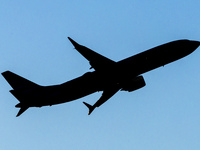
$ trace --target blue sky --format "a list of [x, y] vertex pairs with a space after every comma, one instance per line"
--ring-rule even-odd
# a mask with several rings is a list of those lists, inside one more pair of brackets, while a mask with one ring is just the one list
[[[78, 42], [113, 60], [117, 61], [164, 43], [180, 39], [200, 40], [200, 0], [174, 0], [162, 1], [120, 0], [113, 1], [75, 0], [55, 0], [36, 0], [32, 1], [18, 0], [1, 1], [0, 10], [0, 73], [9, 70], [41, 85], [51, 85], [65, 82], [81, 75], [90, 70], [90, 65], [73, 47], [67, 38], [69, 36]], [[22, 149], [20, 150], [67, 149], [78, 150], [82, 149], [93, 150], [128, 149], [147, 150], [151, 149], [156, 150], [189, 150], [199, 150], [200, 146], [200, 101], [199, 97], [200, 81], [200, 47], [194, 53], [173, 63], [144, 74], [147, 86], [131, 93], [125, 92], [120, 92], [115, 95], [107, 102], [97, 109], [88, 117], [88, 109], [82, 104], [83, 100], [93, 105], [99, 98], [102, 93], [96, 93], [73, 102], [42, 108], [31, 108], [18, 118], [15, 117], [19, 110], [13, 107], [19, 102], [8, 92], [11, 88], [2, 76], [0, 79], [0, 130], [1, 136], [0, 149], [9, 150]]]

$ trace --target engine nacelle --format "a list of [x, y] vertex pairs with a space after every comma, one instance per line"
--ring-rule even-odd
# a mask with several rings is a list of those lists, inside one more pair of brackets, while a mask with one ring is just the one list
[[133, 91], [141, 88], [145, 86], [146, 84], [144, 80], [143, 76], [139, 76], [135, 78], [129, 81], [130, 82], [123, 83], [123, 86], [121, 90], [124, 91], [132, 92]]

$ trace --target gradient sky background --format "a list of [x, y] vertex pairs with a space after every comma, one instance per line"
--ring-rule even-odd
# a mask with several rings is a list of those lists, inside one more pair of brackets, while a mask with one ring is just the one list
[[[114, 1], [102, 0], [36, 0], [32, 1], [20, 0], [1, 0], [0, 7], [0, 73], [9, 70], [41, 85], [50, 85], [62, 83], [77, 77], [89, 71], [90, 65], [73, 47], [67, 38], [69, 36], [79, 43], [86, 46], [103, 55], [116, 61], [120, 60], [156, 46], [171, 41], [181, 39], [200, 40], [200, 0], [157, 0], [153, 1], [141, 0], [118, 0]], [[19, 102], [8, 92], [11, 88], [1, 75], [0, 80], [0, 149], [5, 150], [45, 150], [65, 149], [76, 150], [84, 149], [91, 150], [123, 150], [152, 150], [200, 150], [200, 47], [195, 52], [184, 58], [166, 66], [144, 74], [143, 73], [147, 86], [134, 92], [119, 92], [108, 101], [88, 116], [88, 109], [83, 105], [83, 101], [93, 104], [100, 98], [101, 92], [82, 98], [73, 102], [57, 105], [51, 107], [31, 108], [19, 117], [15, 117], [18, 111], [14, 106]]]

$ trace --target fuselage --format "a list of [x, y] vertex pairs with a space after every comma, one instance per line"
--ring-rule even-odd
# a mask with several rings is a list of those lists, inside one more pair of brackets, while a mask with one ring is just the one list
[[79, 44], [69, 37], [68, 38], [78, 52], [89, 61], [92, 69], [93, 67], [95, 71], [91, 72], [88, 72], [81, 76], [70, 81], [66, 82], [62, 84], [49, 86], [41, 86], [10, 71], [9, 70], [2, 73], [3, 76], [13, 89], [10, 91], [14, 97], [20, 101], [15, 107], [20, 108], [17, 117], [21, 115], [24, 112], [30, 107], [40, 107], [49, 105], [53, 105], [63, 103], [75, 100], [93, 93], [99, 91], [103, 91], [101, 97], [93, 105], [83, 102], [89, 110], [88, 115], [90, 115], [96, 107], [99, 107], [120, 90], [125, 91], [131, 92], [141, 88], [145, 86], [146, 84], [142, 74], [182, 58], [188, 55], [194, 51], [200, 44], [198, 41], [180, 40], [175, 41], [164, 44], [127, 58], [120, 61], [116, 62], [86, 47]]
[[[183, 40], [175, 41], [161, 45], [133, 56], [120, 61], [116, 63], [115, 67], [109, 69], [104, 72], [92, 71], [94, 72], [89, 72], [77, 78], [62, 84], [53, 86], [41, 86], [40, 89], [34, 89], [37, 91], [30, 91], [33, 95], [31, 99], [32, 103], [31, 105], [38, 107], [48, 105], [52, 105], [71, 101], [80, 98], [98, 91], [102, 91], [109, 86], [114, 84], [119, 85], [124, 85], [121, 83], [127, 82], [131, 79], [136, 78], [137, 76], [149, 71], [177, 60], [186, 56], [193, 52], [199, 45], [199, 42], [195, 41]], [[38, 94], [39, 90], [42, 94]], [[36, 100], [37, 95], [41, 95], [37, 98]], [[35, 96], [34, 93], [38, 93]], [[29, 103], [30, 104], [30, 100]]]
[[170, 42], [153, 48], [133, 56], [125, 59], [118, 62], [120, 70], [126, 74], [130, 75], [131, 76], [137, 76], [141, 74], [145, 73], [149, 71], [165, 65], [172, 62], [182, 58], [188, 55], [194, 51], [199, 45], [199, 42], [195, 41], [183, 40], [178, 40], [176, 41]]

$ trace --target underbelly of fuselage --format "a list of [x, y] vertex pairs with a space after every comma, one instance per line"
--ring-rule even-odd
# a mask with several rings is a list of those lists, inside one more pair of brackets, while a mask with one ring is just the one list
[[100, 82], [96, 82], [93, 80], [85, 80], [81, 82], [81, 80], [80, 79], [78, 83], [75, 78], [75, 80], [70, 81], [63, 84], [54, 86], [50, 86], [42, 87], [41, 89], [33, 91], [31, 92], [33, 93], [29, 94], [29, 100], [32, 106], [37, 107], [52, 105], [68, 102], [75, 100], [93, 93], [102, 90], [101, 88], [102, 86], [98, 83]]

